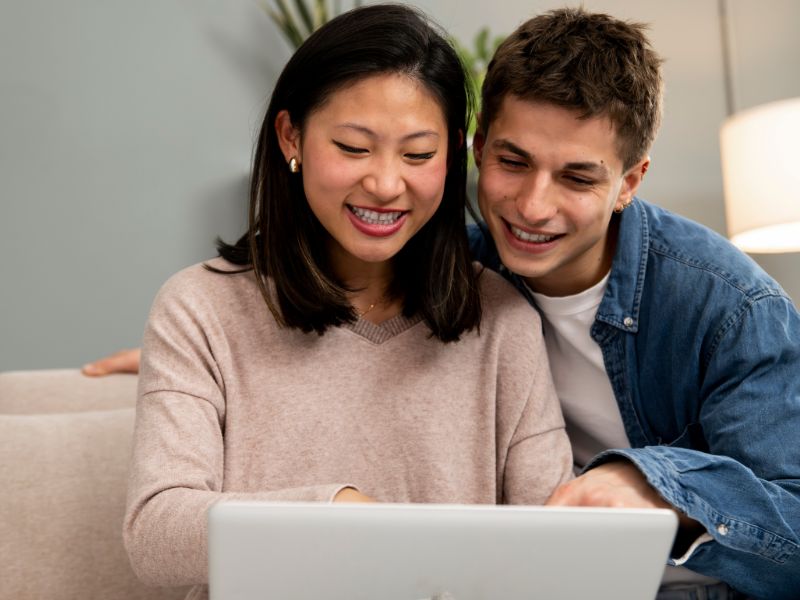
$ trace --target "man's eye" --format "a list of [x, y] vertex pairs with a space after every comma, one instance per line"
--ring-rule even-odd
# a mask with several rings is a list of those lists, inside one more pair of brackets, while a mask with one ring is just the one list
[[364, 148], [359, 148], [355, 147], [333, 140], [333, 143], [340, 149], [345, 152], [353, 154], [363, 154], [368, 153], [368, 150]]
[[572, 183], [581, 186], [589, 186], [595, 183], [591, 180], [579, 177], [572, 175], [568, 175], [564, 177]]
[[524, 168], [528, 165], [524, 162], [511, 159], [510, 158], [500, 157], [499, 162], [504, 165], [513, 168]]
[[405, 154], [405, 157], [413, 161], [420, 161], [427, 160], [435, 156], [436, 152], [432, 151], [433, 152], [419, 153], [409, 153]]

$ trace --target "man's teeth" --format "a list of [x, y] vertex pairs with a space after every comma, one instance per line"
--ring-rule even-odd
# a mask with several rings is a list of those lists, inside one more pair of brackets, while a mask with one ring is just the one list
[[544, 235], [529, 233], [522, 230], [512, 225], [510, 227], [513, 234], [517, 238], [523, 241], [541, 243], [548, 242], [555, 239], [556, 235]]
[[403, 215], [403, 211], [385, 212], [379, 212], [354, 206], [349, 206], [350, 210], [361, 220], [369, 224], [377, 225], [378, 224], [387, 225], [392, 224], [398, 220]]

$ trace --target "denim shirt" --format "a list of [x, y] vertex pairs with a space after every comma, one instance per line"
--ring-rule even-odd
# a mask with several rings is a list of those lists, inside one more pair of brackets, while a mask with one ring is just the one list
[[[632, 448], [608, 449], [588, 463], [587, 470], [621, 455], [633, 462], [666, 501], [703, 525], [714, 540], [698, 546], [683, 565], [697, 572], [726, 582], [736, 589], [755, 598], [800, 598], [800, 343], [800, 314], [780, 286], [749, 258], [712, 230], [636, 198], [620, 217], [619, 235], [608, 284], [590, 333], [601, 348], [605, 366]], [[521, 279], [503, 268], [486, 226], [471, 225], [469, 234], [473, 256], [487, 267], [501, 271], [535, 305]]]

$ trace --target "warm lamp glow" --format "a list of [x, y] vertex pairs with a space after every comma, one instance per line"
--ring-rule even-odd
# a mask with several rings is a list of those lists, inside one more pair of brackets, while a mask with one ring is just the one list
[[800, 98], [767, 104], [735, 114], [725, 122], [721, 130], [721, 156], [728, 232], [732, 242], [746, 252], [761, 253], [800, 252]]

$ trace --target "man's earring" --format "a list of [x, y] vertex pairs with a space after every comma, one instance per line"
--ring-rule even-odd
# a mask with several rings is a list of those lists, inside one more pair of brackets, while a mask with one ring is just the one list
[[289, 161], [289, 169], [291, 173], [297, 173], [300, 171], [300, 167], [299, 163], [296, 158], [297, 157], [292, 157]]
[[624, 203], [620, 206], [614, 208], [614, 213], [620, 214], [621, 213], [632, 203], [632, 199], [627, 202], [628, 203]]

